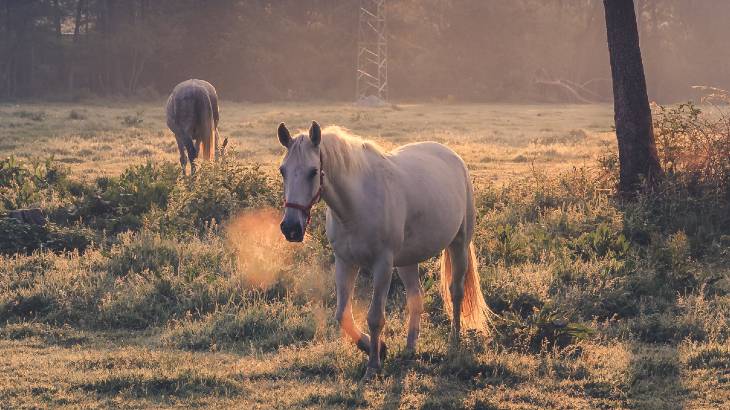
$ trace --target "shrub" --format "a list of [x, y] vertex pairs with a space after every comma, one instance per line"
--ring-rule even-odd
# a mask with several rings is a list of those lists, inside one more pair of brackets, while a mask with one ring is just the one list
[[[640, 191], [635, 201], [624, 204], [625, 222], [624, 230], [628, 238], [644, 245], [648, 244], [652, 232], [668, 235], [681, 231], [687, 235], [691, 256], [698, 257], [711, 250], [714, 243], [730, 230], [730, 125], [722, 116], [708, 115], [691, 102], [673, 107], [656, 106], [654, 112], [654, 128], [660, 160], [666, 172], [665, 178], [659, 185]], [[730, 100], [724, 91], [716, 90], [706, 102], [721, 101], [726, 102]]]
[[170, 194], [166, 209], [161, 209], [149, 215], [146, 221], [147, 226], [162, 233], [175, 235], [195, 233], [202, 234], [210, 227], [225, 221], [236, 212], [248, 208], [258, 208], [278, 204], [280, 196], [279, 191], [259, 165], [246, 165], [230, 160], [228, 154], [222, 161], [215, 163], [204, 163], [200, 165], [195, 175], [189, 178], [179, 178]]
[[142, 216], [154, 208], [165, 208], [170, 194], [174, 187], [179, 173], [179, 168], [171, 162], [163, 162], [159, 164], [149, 162], [143, 165], [135, 165], [128, 168], [118, 177], [102, 177], [96, 180], [95, 186], [86, 188], [71, 214], [70, 218], [75, 220], [82, 221], [98, 229], [104, 229], [114, 233], [132, 229], [139, 229], [142, 225]]
[[35, 160], [28, 162], [23, 162], [11, 156], [0, 161], [0, 211], [24, 208], [48, 202], [68, 196], [70, 184], [68, 179], [69, 171], [58, 163], [51, 157], [45, 160]]
[[83, 111], [71, 110], [68, 118], [72, 120], [85, 120], [87, 117], [85, 113]]
[[163, 239], [158, 235], [146, 232], [138, 234], [122, 234], [119, 238], [119, 243], [113, 246], [110, 253], [109, 269], [111, 273], [121, 276], [133, 273], [141, 273], [145, 272], [160, 276], [165, 267], [177, 273], [180, 263], [180, 253], [179, 244], [171, 240]]
[[137, 127], [141, 126], [144, 121], [142, 117], [143, 112], [139, 111], [133, 115], [127, 115], [122, 118], [121, 124], [127, 127]]
[[82, 252], [94, 241], [94, 233], [90, 230], [81, 226], [63, 227], [50, 222], [43, 226], [28, 224], [12, 218], [0, 218], [0, 253], [6, 254], [29, 253], [39, 249], [47, 249], [58, 252], [77, 250]]

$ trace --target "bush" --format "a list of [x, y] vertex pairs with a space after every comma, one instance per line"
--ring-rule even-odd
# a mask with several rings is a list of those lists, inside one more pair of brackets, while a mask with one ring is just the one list
[[153, 209], [165, 208], [170, 194], [174, 187], [179, 174], [179, 168], [171, 162], [163, 162], [159, 165], [149, 162], [143, 165], [135, 165], [128, 168], [118, 177], [102, 177], [98, 179], [93, 187], [86, 187], [80, 198], [76, 203], [68, 218], [72, 220], [82, 221], [98, 229], [102, 229], [115, 233], [131, 229], [135, 230], [141, 228], [143, 215]]
[[0, 211], [10, 210], [35, 206], [48, 203], [53, 203], [69, 195], [70, 182], [68, 178], [69, 173], [68, 169], [55, 162], [52, 157], [45, 160], [36, 160], [25, 162], [18, 160], [11, 156], [0, 161]]
[[[660, 161], [666, 173], [664, 180], [656, 186], [641, 191], [635, 201], [624, 205], [626, 237], [645, 245], [649, 243], [652, 231], [663, 235], [671, 235], [681, 231], [686, 234], [691, 255], [695, 258], [713, 250], [721, 237], [730, 231], [730, 124], [721, 116], [706, 114], [691, 102], [674, 107], [654, 107], [654, 127]], [[730, 99], [724, 91], [716, 90], [706, 102], [721, 101], [727, 103]]]
[[224, 222], [234, 214], [246, 208], [257, 208], [278, 205], [281, 197], [280, 192], [259, 165], [245, 165], [229, 159], [229, 154], [222, 161], [215, 163], [204, 163], [200, 165], [195, 175], [189, 178], [180, 178], [170, 193], [167, 207], [152, 213], [146, 218], [146, 225], [151, 229], [159, 231], [164, 234], [178, 235], [191, 234], [202, 234], [212, 226]]
[[59, 226], [53, 223], [48, 223], [43, 226], [28, 224], [12, 218], [0, 218], [0, 253], [7, 254], [23, 253], [27, 254], [40, 249], [46, 249], [57, 252], [77, 250], [83, 252], [94, 240], [94, 233], [89, 229], [81, 226], [65, 227]]

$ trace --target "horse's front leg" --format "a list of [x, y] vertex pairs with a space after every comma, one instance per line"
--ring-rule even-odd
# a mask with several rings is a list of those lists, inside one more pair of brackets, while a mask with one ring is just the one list
[[358, 268], [336, 256], [335, 259], [335, 273], [337, 305], [335, 314], [335, 318], [346, 335], [350, 337], [357, 346], [367, 354], [369, 351], [369, 338], [367, 334], [363, 334], [354, 321], [352, 310], [352, 297]]
[[181, 140], [181, 139], [176, 136], [176, 139], [179, 151], [179, 159], [181, 166], [182, 171], [182, 175], [185, 176], [186, 172], [187, 156], [185, 151], [185, 147]]
[[372, 378], [381, 370], [385, 352], [380, 350], [385, 348], [383, 343], [381, 346], [380, 338], [385, 322], [385, 307], [392, 277], [392, 256], [388, 255], [382, 257], [375, 262], [371, 270], [373, 275], [373, 295], [369, 311], [367, 317], [367, 321], [370, 332], [370, 347], [369, 358], [364, 379], [367, 380]]
[[398, 274], [405, 286], [406, 290], [408, 313], [409, 313], [407, 341], [406, 346], [406, 354], [411, 355], [415, 354], [417, 341], [420, 331], [420, 319], [423, 312], [423, 291], [418, 274], [418, 264], [413, 265], [397, 267]]

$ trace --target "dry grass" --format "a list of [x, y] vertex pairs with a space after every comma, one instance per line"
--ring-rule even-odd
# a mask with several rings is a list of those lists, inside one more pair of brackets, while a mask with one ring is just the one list
[[[121, 235], [82, 254], [44, 254], [0, 256], [0, 313], [9, 320], [0, 326], [0, 407], [19, 408], [430, 408], [528, 409], [623, 408], [730, 408], [730, 351], [727, 345], [730, 315], [730, 272], [727, 267], [727, 234], [701, 248], [715, 256], [706, 261], [694, 256], [685, 233], [676, 233], [650, 246], [631, 244], [627, 255], [621, 230], [631, 216], [602, 196], [584, 195], [580, 171], [565, 179], [549, 178], [561, 170], [594, 164], [596, 157], [615, 145], [610, 106], [420, 105], [362, 109], [348, 105], [251, 105], [224, 103], [220, 132], [230, 138], [240, 158], [272, 167], [283, 152], [273, 132], [282, 119], [294, 130], [312, 120], [345, 126], [388, 147], [426, 139], [445, 142], [463, 156], [478, 179], [480, 219], [477, 233], [485, 295], [490, 305], [515, 322], [514, 336], [540, 342], [535, 333], [561, 321], [550, 313], [568, 314], [591, 332], [567, 344], [521, 345], [504, 332], [488, 342], [468, 334], [462, 352], [447, 350], [447, 328], [431, 276], [435, 262], [424, 263], [427, 306], [416, 359], [404, 358], [404, 290], [396, 279], [391, 293], [385, 334], [391, 351], [380, 379], [368, 385], [359, 384], [366, 358], [340, 336], [333, 319], [333, 281], [326, 248], [314, 239], [292, 249], [277, 242], [270, 229], [272, 215], [259, 209], [232, 219], [224, 233], [180, 238], [146, 229]], [[0, 156], [36, 157], [50, 155], [69, 165], [75, 178], [90, 180], [99, 175], [116, 175], [135, 162], [178, 159], [174, 140], [164, 125], [162, 104], [0, 105]], [[368, 279], [360, 277], [354, 309], [357, 321], [363, 323], [370, 289]], [[205, 190], [221, 191], [225, 181], [196, 182], [182, 196], [197, 194], [212, 203]], [[314, 238], [321, 224], [321, 208], [315, 215]], [[176, 221], [169, 208], [163, 220]], [[236, 246], [250, 244], [245, 254]], [[178, 180], [175, 190], [187, 187]], [[534, 180], [516, 180], [534, 174]]]
[[370, 385], [359, 384], [358, 380], [364, 368], [362, 356], [352, 347], [337, 340], [281, 349], [272, 353], [193, 353], [160, 346], [155, 335], [128, 335], [117, 333], [96, 333], [79, 342], [55, 343], [43, 338], [51, 329], [43, 328], [21, 338], [0, 341], [0, 352], [4, 358], [0, 378], [0, 401], [12, 408], [65, 406], [87, 408], [129, 407], [278, 408], [497, 408], [502, 409], [587, 408], [726, 408], [730, 395], [727, 364], [730, 356], [726, 345], [681, 343], [678, 350], [667, 346], [633, 346], [627, 343], [581, 343], [569, 351], [530, 355], [486, 349], [468, 350], [457, 355], [447, 353], [444, 339], [427, 327], [423, 347], [415, 361], [395, 355], [386, 365], [383, 377]]
[[[465, 158], [476, 176], [491, 181], [502, 181], [528, 172], [532, 166], [556, 172], [577, 165], [592, 164], [596, 154], [615, 143], [610, 131], [613, 120], [611, 106], [557, 105], [451, 105], [409, 104], [380, 108], [362, 108], [347, 104], [245, 104], [224, 102], [221, 107], [221, 134], [228, 137], [242, 159], [272, 164], [278, 160], [282, 150], [275, 136], [275, 128], [283, 120], [294, 130], [306, 127], [313, 118], [323, 125], [340, 125], [349, 128], [359, 135], [374, 139], [389, 149], [409, 142], [433, 140], [448, 144]], [[12, 155], [26, 157], [54, 155], [59, 161], [72, 165], [75, 173], [94, 176], [106, 173], [117, 174], [131, 163], [141, 163], [149, 159], [163, 159], [177, 161], [178, 155], [173, 136], [165, 125], [163, 104], [138, 104], [88, 105], [59, 104], [0, 105], [0, 156]]]

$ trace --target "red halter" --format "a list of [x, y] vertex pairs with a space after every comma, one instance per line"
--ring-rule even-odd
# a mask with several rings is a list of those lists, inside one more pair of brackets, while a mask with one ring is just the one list
[[324, 172], [322, 168], [321, 152], [320, 155], [320, 169], [319, 173], [320, 177], [320, 183], [319, 188], [314, 196], [308, 205], [303, 205], [291, 202], [287, 202], [285, 197], [284, 200], [284, 208], [292, 208], [300, 210], [307, 216], [307, 219], [304, 228], [306, 229], [311, 220], [311, 210], [314, 205], [319, 202], [321, 198], [321, 194], [324, 188]]

